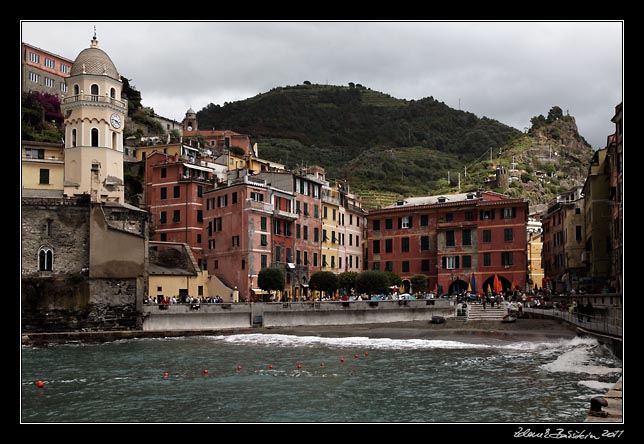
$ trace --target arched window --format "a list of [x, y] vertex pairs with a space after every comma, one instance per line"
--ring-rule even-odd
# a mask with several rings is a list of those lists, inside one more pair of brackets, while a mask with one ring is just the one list
[[112, 149], [116, 149], [115, 150], [118, 148], [117, 143], [117, 134], [116, 132], [112, 132]]
[[94, 147], [98, 147], [99, 145], [99, 132], [97, 128], [92, 128], [91, 131], [91, 146]]
[[71, 143], [72, 148], [77, 146], [77, 131], [74, 127], [74, 129], [72, 129], [71, 134], [72, 138]]
[[78, 95], [80, 94], [79, 85], [77, 84], [76, 83], [73, 87], [73, 93], [74, 95]]
[[115, 88], [111, 88], [110, 91], [110, 96], [112, 99], [116, 98], [116, 92]]
[[41, 247], [38, 254], [39, 258], [39, 271], [53, 271], [53, 251], [48, 247]]
[[99, 90], [99, 86], [96, 84], [92, 84], [91, 87], [90, 92], [92, 96], [91, 100], [96, 101], [98, 101]]

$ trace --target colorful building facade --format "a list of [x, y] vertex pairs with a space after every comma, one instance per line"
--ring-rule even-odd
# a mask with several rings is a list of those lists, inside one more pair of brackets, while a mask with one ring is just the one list
[[623, 285], [623, 185], [623, 117], [622, 102], [615, 107], [615, 114], [611, 120], [615, 125], [615, 133], [608, 146], [607, 156], [610, 167], [610, 177], [611, 225], [611, 272], [612, 286], [616, 292], [621, 293]]
[[21, 58], [22, 74], [22, 92], [28, 92], [35, 91], [60, 96], [67, 94], [68, 90], [68, 86], [65, 80], [70, 74], [73, 61], [45, 50], [36, 47], [22, 42]]

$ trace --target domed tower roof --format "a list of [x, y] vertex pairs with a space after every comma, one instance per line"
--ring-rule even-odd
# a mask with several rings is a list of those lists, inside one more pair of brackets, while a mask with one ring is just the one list
[[186, 114], [196, 114], [194, 110], [191, 107], [187, 110]]
[[114, 64], [108, 55], [102, 50], [98, 48], [98, 41], [95, 34], [91, 42], [91, 46], [81, 51], [76, 58], [73, 64], [70, 72], [70, 76], [85, 74], [106, 75], [116, 80], [120, 80], [120, 76]]

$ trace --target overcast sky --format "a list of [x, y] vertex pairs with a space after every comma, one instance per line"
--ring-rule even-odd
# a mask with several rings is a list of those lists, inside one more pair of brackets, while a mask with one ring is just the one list
[[469, 111], [480, 117], [488, 116], [521, 130], [530, 126], [531, 116], [546, 113], [555, 104], [575, 117], [581, 134], [596, 149], [605, 146], [607, 136], [615, 130], [610, 120], [623, 93], [623, 22], [44, 22], [21, 22], [21, 41], [73, 60], [82, 49], [88, 47], [96, 25], [99, 47], [108, 53], [120, 74], [128, 78], [141, 93], [144, 106], [152, 107], [158, 115], [181, 121], [190, 106], [197, 112], [210, 103], [221, 104], [251, 97], [275, 87], [299, 84], [306, 80], [314, 83], [342, 85], [352, 82], [404, 99], [419, 99], [430, 96], [455, 108]]

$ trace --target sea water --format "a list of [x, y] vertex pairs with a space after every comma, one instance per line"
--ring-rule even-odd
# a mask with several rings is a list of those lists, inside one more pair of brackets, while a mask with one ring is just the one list
[[[23, 346], [21, 356], [21, 422], [254, 422], [380, 422], [501, 423], [582, 422], [587, 415], [590, 399], [607, 391], [621, 374], [621, 362], [594, 339], [578, 338], [537, 342], [529, 341], [513, 342], [494, 340], [473, 343], [460, 340], [396, 339], [356, 337], [333, 338], [271, 334], [243, 334], [239, 335], [125, 340], [99, 344], [71, 343], [43, 347]], [[44, 382], [43, 389], [36, 386], [38, 379]]]

